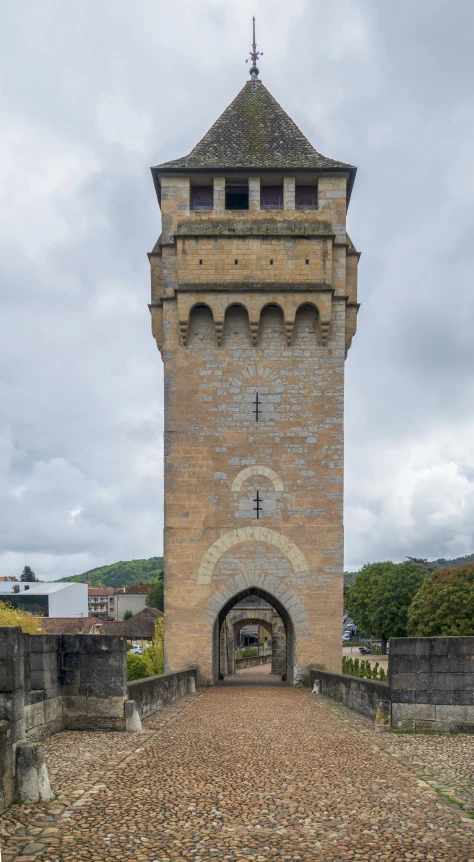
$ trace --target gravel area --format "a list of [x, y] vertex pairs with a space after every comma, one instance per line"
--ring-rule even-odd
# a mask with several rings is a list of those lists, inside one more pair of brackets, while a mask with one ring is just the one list
[[2, 861], [91, 862], [178, 862], [216, 859], [234, 862], [271, 862], [278, 860], [312, 862], [429, 860], [433, 862], [474, 862], [474, 821], [457, 804], [450, 804], [417, 775], [429, 769], [444, 782], [450, 768], [457, 781], [462, 774], [461, 759], [472, 754], [471, 737], [428, 737], [375, 733], [367, 720], [322, 699], [283, 685], [254, 684], [247, 686], [219, 686], [181, 700], [147, 720], [143, 734], [60, 733], [44, 745], [53, 785], [61, 795], [49, 806], [14, 806], [0, 821], [0, 841], [4, 841]]

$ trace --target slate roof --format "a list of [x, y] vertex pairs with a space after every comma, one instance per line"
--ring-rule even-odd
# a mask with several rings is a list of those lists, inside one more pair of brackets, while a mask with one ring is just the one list
[[154, 623], [156, 618], [164, 616], [163, 612], [157, 609], [147, 607], [127, 620], [115, 621], [103, 621], [102, 626], [104, 634], [110, 635], [114, 634], [124, 636], [130, 639], [152, 639], [154, 632]]
[[307, 169], [312, 170], [330, 169], [356, 171], [353, 166], [323, 156], [315, 149], [262, 83], [258, 81], [248, 81], [231, 104], [227, 108], [189, 155], [154, 167], [152, 171], [208, 169]]

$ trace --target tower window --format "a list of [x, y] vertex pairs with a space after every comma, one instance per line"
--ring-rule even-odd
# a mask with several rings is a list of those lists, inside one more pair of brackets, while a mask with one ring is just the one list
[[226, 210], [249, 210], [249, 197], [248, 182], [242, 183], [243, 182], [237, 183], [227, 182], [225, 192], [225, 206]]
[[317, 186], [301, 185], [295, 185], [295, 208], [298, 210], [312, 210], [317, 209]]
[[260, 206], [261, 210], [278, 210], [283, 208], [283, 186], [261, 186], [260, 201]]
[[273, 259], [270, 259], [270, 265], [273, 265]]
[[213, 186], [191, 186], [190, 191], [190, 207], [192, 211], [213, 210]]
[[235, 265], [238, 265], [238, 259], [235, 259], [234, 262]]
[[199, 261], [199, 265], [202, 265], [203, 264], [203, 260], [201, 258]]
[[309, 259], [306, 259], [305, 262], [306, 265], [309, 265]]

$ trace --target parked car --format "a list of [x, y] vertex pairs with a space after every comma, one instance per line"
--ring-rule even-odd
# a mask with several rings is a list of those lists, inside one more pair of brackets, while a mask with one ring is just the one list
[[129, 651], [132, 654], [142, 655], [143, 653], [143, 648], [137, 645], [133, 645]]
[[350, 641], [351, 637], [352, 636], [350, 631], [345, 631], [342, 638], [344, 643]]

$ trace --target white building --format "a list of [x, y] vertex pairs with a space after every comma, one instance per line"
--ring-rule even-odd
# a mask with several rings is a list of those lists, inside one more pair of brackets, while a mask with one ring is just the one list
[[48, 583], [0, 581], [0, 601], [7, 601], [16, 608], [27, 611], [39, 616], [52, 617], [88, 617], [88, 589], [86, 584], [78, 583]]
[[[142, 611], [146, 606], [146, 593], [137, 593], [129, 591], [125, 592], [121, 592], [117, 591], [114, 595], [108, 597], [108, 616], [118, 621], [123, 620], [125, 612], [129, 611], [134, 615]], [[133, 591], [133, 587], [128, 589]]]

